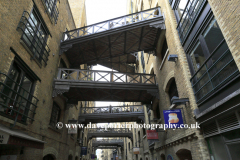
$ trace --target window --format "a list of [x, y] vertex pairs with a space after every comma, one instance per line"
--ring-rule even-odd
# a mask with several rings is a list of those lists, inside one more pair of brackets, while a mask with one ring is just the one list
[[143, 128], [143, 136], [147, 135], [146, 134], [146, 130], [147, 129]]
[[59, 66], [59, 68], [67, 68], [67, 66], [63, 59], [61, 58]]
[[207, 142], [210, 154], [214, 159], [225, 160], [225, 159], [229, 159], [233, 160], [238, 159], [239, 155], [240, 141], [240, 129], [236, 129], [219, 135], [213, 136], [207, 139]]
[[190, 66], [192, 70], [193, 76], [191, 80], [193, 88], [197, 102], [199, 102], [204, 99], [205, 96], [209, 94], [223, 85], [228, 81], [235, 75], [239, 73], [236, 65], [231, 54], [220, 29], [216, 20], [213, 15], [209, 22], [195, 41], [196, 41], [192, 51], [190, 51], [189, 56]]
[[155, 111], [154, 109], [154, 112], [155, 118], [160, 119], [161, 118], [159, 106], [158, 104]]
[[15, 62], [14, 62], [10, 70], [8, 75], [6, 75], [0, 72], [0, 77], [4, 77], [2, 78], [5, 79], [5, 82], [0, 81], [0, 114], [16, 120], [20, 122], [26, 122], [27, 118], [31, 120], [33, 120], [35, 113], [35, 109], [37, 106], [38, 99], [37, 98], [33, 96], [34, 80], [31, 76], [27, 73]]
[[177, 88], [176, 84], [175, 79], [173, 79], [169, 87], [169, 91], [168, 92], [170, 100], [171, 103], [171, 100], [174, 96], [179, 97]]
[[34, 6], [32, 12], [29, 14], [28, 12], [24, 11], [23, 15], [17, 28], [21, 30], [23, 33], [22, 37], [21, 38], [25, 44], [27, 48], [31, 53], [32, 55], [32, 59], [38, 60], [37, 61], [40, 66], [41, 64], [42, 66], [42, 61], [46, 66], [50, 50], [48, 46], [47, 45], [47, 41], [48, 37], [50, 34], [48, 30], [35, 5]]
[[130, 142], [128, 142], [128, 148], [130, 152]]
[[140, 147], [140, 143], [142, 138], [140, 136], [140, 131], [138, 131], [138, 147]]
[[42, 1], [46, 8], [48, 14], [51, 20], [56, 24], [57, 24], [58, 16], [59, 12], [57, 6], [57, 1], [59, 0], [42, 0]]
[[182, 0], [176, 1], [175, 0], [173, 5], [172, 3], [173, 1], [171, 0], [170, 0], [170, 4], [174, 7], [173, 8], [178, 24], [177, 29], [179, 33], [180, 40], [183, 42], [186, 38], [186, 37], [194, 22], [197, 18], [197, 16], [203, 6], [206, 1], [207, 0]]
[[53, 103], [52, 111], [50, 121], [50, 126], [55, 127], [56, 127], [57, 122], [59, 121], [60, 115], [60, 111], [61, 111], [59, 106], [55, 103]]
[[161, 54], [161, 55], [162, 61], [168, 49], [168, 47], [167, 43], [166, 38], [165, 38], [162, 49]]
[[145, 52], [141, 51], [141, 62], [143, 70], [143, 73], [146, 73], [145, 66], [144, 53]]

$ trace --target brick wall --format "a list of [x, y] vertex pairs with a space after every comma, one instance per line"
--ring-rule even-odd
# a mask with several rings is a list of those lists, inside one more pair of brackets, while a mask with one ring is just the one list
[[[0, 38], [0, 71], [7, 74], [15, 56], [10, 50], [11, 46], [33, 72], [41, 79], [41, 82], [37, 81], [35, 86], [34, 95], [39, 99], [38, 106], [36, 110], [35, 120], [32, 124], [24, 125], [17, 123], [16, 128], [23, 130], [32, 136], [41, 140], [45, 141], [44, 149], [40, 151], [32, 148], [24, 148], [24, 159], [23, 155], [19, 155], [20, 150], [17, 150], [19, 157], [17, 158], [26, 160], [31, 159], [39, 160], [43, 158], [43, 150], [46, 149], [45, 153], [51, 154], [48, 148], [52, 148], [56, 151], [58, 156], [57, 159], [67, 159], [70, 149], [74, 153], [73, 157], [75, 158], [75, 153], [80, 151], [76, 149], [77, 135], [72, 138], [67, 132], [67, 129], [57, 130], [49, 126], [52, 109], [53, 101], [57, 103], [61, 109], [60, 121], [66, 124], [70, 118], [78, 119], [79, 106], [66, 109], [65, 103], [65, 99], [58, 96], [53, 99], [52, 96], [52, 88], [53, 80], [56, 74], [60, 59], [59, 54], [59, 48], [62, 35], [66, 28], [71, 29], [75, 29], [75, 25], [68, 1], [66, 0], [61, 0], [61, 3], [57, 2], [59, 12], [57, 24], [53, 24], [49, 16], [46, 12], [43, 2], [39, 0], [34, 2], [36, 5], [41, 15], [49, 30], [51, 35], [48, 39], [47, 44], [51, 50], [48, 57], [47, 66], [43, 66], [41, 67], [33, 60], [28, 52], [20, 42], [20, 40], [22, 33], [16, 30], [24, 10], [30, 13], [33, 7], [33, 0], [28, 0], [14, 1], [2, 0], [0, 3]], [[13, 121], [0, 115], [0, 123], [9, 126]], [[80, 19], [86, 21], [86, 16]], [[66, 62], [68, 64], [66, 57], [62, 55]], [[86, 6], [80, 6], [83, 8]]]

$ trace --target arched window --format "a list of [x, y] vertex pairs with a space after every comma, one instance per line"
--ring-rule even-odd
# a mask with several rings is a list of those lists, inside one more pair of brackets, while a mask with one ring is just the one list
[[154, 112], [155, 118], [160, 119], [161, 118], [160, 113], [159, 105], [158, 104]]
[[161, 160], [165, 160], [166, 159], [164, 154], [161, 154]]
[[61, 110], [59, 106], [54, 102], [53, 104], [51, 116], [50, 120], [50, 124], [52, 127], [56, 127], [57, 122], [59, 122], [60, 116], [60, 112]]
[[51, 155], [49, 154], [45, 156], [44, 155], [43, 160], [54, 160], [54, 157]]
[[187, 160], [185, 159], [189, 160], [193, 160], [192, 159], [191, 151], [187, 149], [181, 149], [177, 151], [176, 154], [178, 156], [179, 160]]
[[168, 45], [165, 37], [165, 40], [164, 40], [161, 52], [161, 57], [163, 61], [164, 57], [165, 56], [168, 49]]
[[69, 155], [68, 158], [68, 160], [73, 160], [73, 156], [71, 155]]
[[179, 97], [177, 88], [176, 84], [175, 79], [173, 79], [169, 87], [169, 91], [168, 92], [170, 100], [170, 103], [172, 98], [172, 97], [177, 96], [175, 97]]
[[61, 58], [59, 66], [59, 68], [67, 68], [67, 66], [63, 59]]
[[140, 131], [138, 131], [138, 140], [139, 144], [138, 142], [138, 147], [140, 147], [141, 138], [140, 135]]

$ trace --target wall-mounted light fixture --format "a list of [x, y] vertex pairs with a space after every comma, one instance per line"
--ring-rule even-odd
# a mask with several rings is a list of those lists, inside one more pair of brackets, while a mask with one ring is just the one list
[[178, 55], [174, 54], [172, 54], [168, 56], [168, 61], [176, 62], [178, 58]]
[[172, 109], [177, 106], [180, 105], [184, 104], [185, 106], [187, 101], [188, 102], [189, 102], [189, 98], [183, 98], [179, 99], [179, 97], [175, 96], [173, 96], [171, 100], [172, 106], [171, 104], [170, 109]]

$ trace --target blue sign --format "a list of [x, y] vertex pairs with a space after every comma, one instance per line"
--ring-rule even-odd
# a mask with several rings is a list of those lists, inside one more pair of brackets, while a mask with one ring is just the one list
[[172, 156], [170, 155], [168, 155], [167, 158], [167, 160], [174, 160]]
[[183, 120], [182, 116], [181, 109], [176, 109], [172, 110], [163, 110], [165, 124], [165, 128], [183, 128]]
[[85, 146], [81, 147], [81, 155], [87, 155], [87, 148], [88, 147]]
[[91, 154], [91, 159], [95, 159], [95, 157], [96, 159], [95, 154]]

